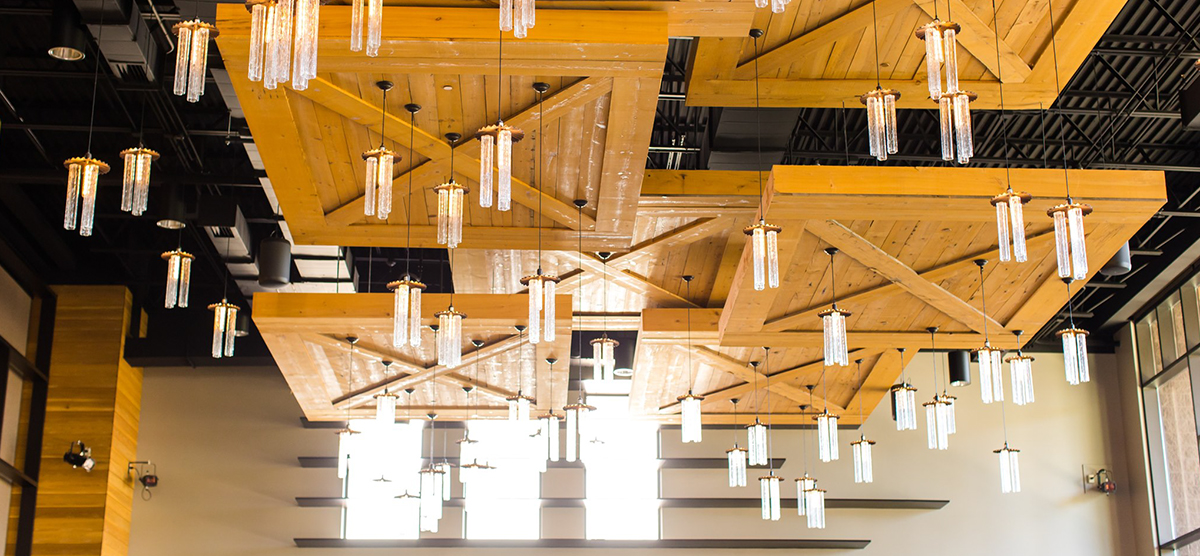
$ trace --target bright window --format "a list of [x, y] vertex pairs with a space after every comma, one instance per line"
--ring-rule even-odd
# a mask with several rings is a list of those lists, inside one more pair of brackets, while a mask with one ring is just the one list
[[406, 424], [382, 425], [372, 419], [351, 421], [351, 428], [360, 433], [349, 436], [349, 462], [344, 483], [346, 503], [344, 518], [344, 539], [415, 539], [419, 537], [418, 519], [420, 506], [415, 499], [395, 498], [407, 492], [414, 495], [419, 494], [418, 472], [423, 464], [420, 456], [422, 443], [423, 423], [418, 421]]
[[[546, 464], [546, 439], [539, 434], [538, 423], [511, 421], [469, 421], [469, 437], [477, 442], [473, 444], [461, 444], [463, 451], [461, 463], [477, 462], [495, 468], [474, 472], [463, 486], [465, 501], [465, 539], [540, 539], [540, 512], [541, 476]], [[535, 454], [541, 457], [529, 457]]]
[[660, 534], [659, 519], [659, 499], [658, 427], [656, 423], [633, 420], [628, 417], [628, 396], [590, 396], [587, 401], [597, 409], [588, 416], [581, 440], [582, 457], [585, 467], [586, 519], [586, 538], [591, 539], [630, 540], [657, 540]]

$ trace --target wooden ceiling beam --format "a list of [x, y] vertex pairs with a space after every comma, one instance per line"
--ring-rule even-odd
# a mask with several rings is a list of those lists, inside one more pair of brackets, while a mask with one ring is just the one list
[[654, 302], [677, 306], [688, 306], [697, 307], [695, 303], [676, 293], [666, 289], [652, 282], [645, 277], [628, 270], [614, 268], [610, 266], [606, 269], [602, 259], [592, 253], [585, 253], [583, 259], [584, 271], [601, 275], [607, 275], [613, 284], [635, 293], [644, 295]]
[[[758, 75], [772, 75], [787, 68], [798, 59], [811, 55], [815, 46], [834, 42], [854, 32], [871, 26], [873, 19], [873, 9], [878, 10], [880, 17], [887, 17], [911, 6], [913, 0], [878, 0], [864, 5], [813, 29], [759, 56], [757, 61]], [[752, 59], [737, 66], [732, 77], [738, 80], [752, 80], [755, 76], [756, 61]], [[862, 94], [874, 88], [873, 85], [856, 94]]]
[[[700, 346], [694, 346], [691, 353], [702, 362], [708, 364], [745, 382], [752, 383], [756, 380], [763, 380], [763, 387], [798, 404], [809, 404], [810, 395], [808, 391], [780, 381], [768, 381], [769, 376], [760, 370], [756, 371], [749, 367], [749, 363], [744, 363], [706, 347]], [[844, 408], [832, 403], [817, 396], [812, 397], [814, 408], [818, 411], [826, 407], [835, 412], [844, 412]], [[679, 348], [686, 350], [686, 345]]]
[[609, 265], [625, 265], [636, 264], [654, 256], [664, 249], [670, 249], [685, 246], [710, 236], [718, 232], [728, 229], [732, 222], [732, 218], [725, 216], [702, 218], [641, 242], [631, 247], [628, 252], [615, 254], [609, 260]]
[[973, 330], [981, 333], [989, 329], [994, 332], [1003, 332], [1005, 327], [991, 317], [940, 286], [922, 277], [916, 271], [835, 220], [810, 220], [807, 225], [807, 230], [853, 259], [949, 317]]
[[[948, 9], [953, 21], [961, 26], [962, 30], [957, 36], [957, 42], [978, 61], [985, 66], [993, 76], [1002, 76], [1004, 84], [1025, 82], [1033, 70], [1016, 51], [1004, 41], [999, 42], [999, 60], [997, 60], [996, 42], [997, 36], [990, 23], [978, 17], [973, 10], [960, 0], [948, 0], [949, 4]], [[916, 0], [915, 4], [931, 18], [935, 14], [934, 0]], [[960, 68], [964, 61], [960, 60]]]
[[[974, 261], [981, 258], [990, 260], [998, 257], [998, 248], [975, 253], [919, 273], [920, 278], [935, 284], [953, 275], [975, 267]], [[824, 303], [768, 320], [764, 325], [764, 330], [775, 332], [815, 325], [818, 321], [820, 312], [829, 308], [828, 303]], [[859, 307], [901, 291], [901, 287], [893, 282], [890, 282], [844, 296], [839, 301], [839, 305], [849, 310]], [[1054, 235], [1052, 230], [1027, 237], [1027, 247], [1032, 251], [1039, 251], [1047, 245], [1053, 242]]]
[[[310, 80], [308, 88], [297, 93], [357, 124], [377, 133], [381, 131], [381, 115], [387, 119], [386, 137], [400, 145], [411, 146], [414, 151], [432, 160], [449, 159], [451, 146], [445, 141], [419, 128], [414, 128], [408, 119], [391, 114], [383, 114], [382, 109], [351, 93], [319, 77]], [[537, 211], [541, 208], [541, 214], [574, 230], [580, 225], [580, 219], [576, 208], [552, 195], [543, 192], [521, 179], [512, 177], [512, 201]], [[480, 177], [480, 160], [465, 153], [458, 153], [463, 160], [459, 168], [461, 174], [469, 177], [477, 183]], [[595, 221], [584, 214], [583, 223], [586, 228], [594, 228]], [[536, 103], [525, 111], [536, 111]]]
[[[297, 244], [326, 245], [345, 245], [365, 247], [386, 247], [445, 248], [437, 240], [437, 226], [412, 226], [381, 224], [356, 224], [338, 228], [308, 229], [291, 229]], [[476, 249], [505, 249], [536, 250], [538, 245], [538, 229], [533, 227], [507, 227], [463, 226], [463, 245]], [[632, 239], [628, 236], [585, 231], [583, 235], [583, 247], [591, 251], [614, 251], [626, 248]], [[543, 228], [541, 240], [544, 250], [574, 250], [578, 248], [579, 238], [576, 231], [559, 228]]]
[[[450, 367], [435, 365], [420, 370], [404, 376], [397, 376], [389, 377], [343, 395], [331, 400], [331, 404], [338, 409], [351, 408], [368, 402], [376, 394], [382, 392], [385, 387], [397, 392], [440, 377], [454, 374]], [[477, 355], [475, 351], [470, 352], [470, 360], [473, 364], [477, 356], [480, 363], [516, 348], [523, 344], [523, 339], [519, 336], [515, 335], [479, 348]], [[514, 393], [498, 390], [493, 390], [494, 394], [499, 395], [503, 392], [503, 397], [510, 397]]]

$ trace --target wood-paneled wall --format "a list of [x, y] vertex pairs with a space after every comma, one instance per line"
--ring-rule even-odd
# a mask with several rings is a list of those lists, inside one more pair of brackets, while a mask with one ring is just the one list
[[[128, 475], [128, 463], [136, 459], [137, 437], [141, 401], [142, 369], [129, 366], [123, 359], [123, 347], [130, 320], [131, 296], [123, 286], [67, 286], [53, 288], [58, 297], [51, 361], [49, 389], [33, 546], [34, 555], [122, 556], [127, 554], [134, 482]], [[91, 448], [96, 464], [91, 473], [65, 465], [61, 458], [71, 442], [81, 440]]]

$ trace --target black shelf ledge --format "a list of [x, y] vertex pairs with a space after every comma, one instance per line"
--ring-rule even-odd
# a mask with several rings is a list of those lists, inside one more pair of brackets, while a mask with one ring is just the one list
[[[895, 510], [939, 510], [948, 504], [948, 500], [894, 499], [838, 498], [827, 498], [825, 502], [827, 509], [872, 509]], [[664, 498], [659, 500], [661, 508], [703, 509], [761, 509], [761, 501], [757, 498]], [[302, 507], [341, 507], [346, 505], [346, 499], [338, 497], [296, 497], [296, 503]], [[543, 498], [540, 505], [544, 508], [583, 508], [587, 500], [580, 498]], [[797, 498], [783, 498], [781, 502], [783, 508], [793, 509], [797, 508]], [[453, 498], [443, 503], [448, 507], [462, 507], [465, 502], [463, 498]]]
[[716, 549], [764, 550], [775, 549], [863, 549], [869, 544], [870, 540], [840, 539], [671, 539], [643, 541], [594, 540], [578, 539], [500, 540], [433, 539], [405, 540], [353, 540], [329, 538], [295, 538], [294, 542], [298, 548], [392, 548], [407, 549], [430, 548], [497, 548], [520, 549], [576, 549], [580, 548], [621, 549], [684, 549], [693, 550]]
[[[660, 469], [727, 469], [728, 462], [726, 458], [668, 458], [659, 460], [661, 464]], [[337, 468], [337, 457], [306, 457], [302, 456], [298, 458], [300, 466], [304, 468]], [[559, 469], [585, 468], [582, 461], [569, 462], [561, 459], [556, 462], [547, 462], [548, 468]], [[784, 457], [770, 460], [769, 465], [753, 466], [748, 466], [748, 469], [781, 469], [787, 461]], [[444, 460], [457, 468], [460, 459], [455, 457], [436, 458], [440, 461]]]

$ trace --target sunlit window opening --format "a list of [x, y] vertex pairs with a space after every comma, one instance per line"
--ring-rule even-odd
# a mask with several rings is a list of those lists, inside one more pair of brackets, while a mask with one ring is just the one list
[[347, 474], [343, 484], [346, 505], [343, 514], [343, 539], [418, 539], [419, 504], [416, 498], [397, 498], [407, 492], [414, 495], [419, 493], [418, 473], [422, 463], [420, 456], [424, 423], [419, 421], [386, 425], [371, 419], [351, 420], [350, 428], [360, 433], [349, 437]]
[[597, 409], [590, 416], [582, 436], [581, 452], [585, 470], [586, 515], [585, 532], [587, 539], [625, 540], [658, 540], [660, 535], [659, 494], [658, 428], [656, 423], [629, 419], [627, 395], [592, 395], [587, 401]]
[[540, 433], [538, 421], [468, 421], [469, 436], [477, 442], [466, 451], [470, 459], [495, 468], [475, 472], [463, 486], [465, 502], [465, 539], [493, 539], [516, 540], [540, 538], [541, 518], [541, 474], [546, 468], [546, 438]]

